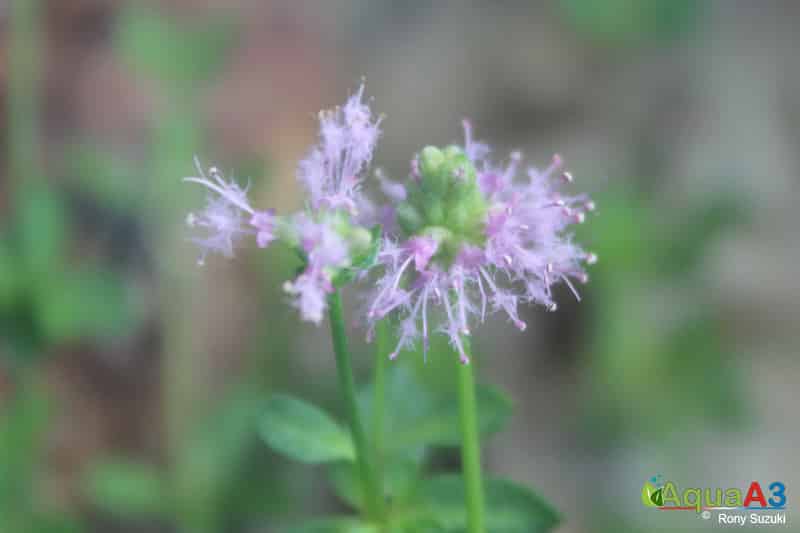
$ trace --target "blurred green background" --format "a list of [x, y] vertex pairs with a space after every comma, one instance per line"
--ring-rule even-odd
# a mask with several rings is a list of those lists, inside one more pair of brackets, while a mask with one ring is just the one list
[[[338, 104], [365, 76], [375, 111], [387, 114], [377, 160], [392, 176], [402, 177], [420, 144], [441, 144], [460, 139], [460, 119], [468, 115], [499, 155], [518, 148], [539, 164], [561, 152], [576, 177], [575, 190], [591, 192], [599, 208], [580, 229], [578, 239], [601, 257], [579, 304], [563, 289], [557, 314], [526, 308], [527, 331], [522, 335], [498, 318], [480, 329], [476, 339], [481, 381], [507, 388], [515, 409], [507, 430], [486, 442], [486, 468], [536, 487], [566, 517], [559, 532], [703, 530], [711, 526], [694, 519], [655, 516], [639, 508], [642, 482], [655, 474], [696, 486], [741, 486], [752, 480], [785, 482], [792, 507], [800, 478], [800, 426], [794, 409], [800, 399], [800, 288], [795, 270], [800, 253], [796, 203], [800, 198], [800, 35], [800, 5], [790, 1], [558, 0], [537, 2], [221, 1], [7, 0], [0, 4], [3, 169], [0, 184], [0, 532], [269, 532], [293, 518], [343, 509], [318, 469], [307, 469], [273, 454], [257, 436], [254, 422], [269, 391], [289, 391], [341, 414], [327, 330], [299, 322], [279, 288], [297, 266], [289, 252], [245, 250], [233, 261], [215, 259], [199, 270], [182, 222], [203, 195], [179, 180], [192, 172], [192, 155], [252, 181], [255, 204], [288, 213], [302, 203], [294, 167], [316, 137], [315, 111]], [[398, 365], [412, 368], [431, 389], [446, 389], [451, 366], [436, 358], [425, 365], [408, 353]], [[373, 361], [360, 329], [353, 328], [360, 382], [366, 383]], [[390, 404], [418, 403], [412, 387], [396, 386]], [[444, 450], [433, 462], [442, 470], [457, 468], [457, 452]]]

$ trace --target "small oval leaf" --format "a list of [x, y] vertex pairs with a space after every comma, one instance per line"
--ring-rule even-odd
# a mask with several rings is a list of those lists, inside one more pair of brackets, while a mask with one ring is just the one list
[[259, 427], [261, 437], [274, 450], [298, 461], [311, 464], [317, 464], [341, 460], [354, 460], [355, 456], [352, 440], [346, 430], [334, 421], [325, 413], [317, 407], [302, 400], [281, 394], [275, 394], [267, 402]]

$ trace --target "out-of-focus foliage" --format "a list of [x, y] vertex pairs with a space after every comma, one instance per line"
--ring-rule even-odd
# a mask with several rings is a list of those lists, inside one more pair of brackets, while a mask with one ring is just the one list
[[581, 35], [593, 40], [611, 44], [631, 44], [654, 39], [674, 39], [687, 33], [694, 25], [703, 8], [702, 3], [691, 0], [559, 0], [558, 3], [565, 17]]
[[124, 13], [118, 34], [118, 48], [125, 60], [147, 77], [160, 81], [168, 88], [183, 91], [202, 85], [216, 76], [226, 56], [232, 34], [232, 23], [224, 19], [207, 19], [191, 27], [185, 27], [178, 25], [155, 9], [133, 4]]
[[44, 456], [43, 437], [49, 427], [50, 413], [47, 400], [38, 384], [23, 383], [0, 409], [0, 530], [24, 533], [36, 533], [44, 531], [56, 533], [78, 533], [82, 530], [78, 521], [62, 512], [49, 507], [37, 496], [41, 491], [41, 487], [37, 486], [41, 479], [42, 460]]
[[12, 355], [17, 362], [43, 355], [48, 349], [60, 343], [82, 339], [118, 337], [136, 326], [137, 315], [122, 277], [95, 261], [71, 257], [68, 251], [71, 225], [67, 207], [57, 190], [40, 183], [23, 185], [16, 196], [14, 209], [0, 237], [0, 270], [2, 277], [0, 284], [0, 329], [5, 347], [2, 353]]
[[[84, 481], [86, 493], [91, 503], [99, 510], [121, 520], [157, 519], [167, 523], [175, 523], [190, 531], [213, 532], [222, 530], [227, 524], [246, 523], [257, 518], [263, 512], [282, 507], [286, 504], [281, 495], [279, 480], [267, 476], [262, 465], [253, 470], [253, 458], [261, 448], [257, 438], [259, 417], [264, 407], [263, 395], [255, 388], [243, 387], [237, 391], [232, 391], [216, 412], [210, 414], [184, 444], [169, 468], [141, 461], [123, 458], [108, 458], [100, 461], [88, 472]], [[260, 495], [259, 484], [269, 482], [271, 498], [266, 502]], [[252, 490], [253, 499], [240, 497], [247, 490]]]
[[717, 304], [702, 295], [708, 280], [704, 278], [703, 259], [724, 231], [743, 221], [746, 214], [740, 200], [733, 193], [723, 193], [693, 207], [673, 219], [663, 219], [663, 213], [625, 191], [613, 190], [599, 199], [600, 210], [583, 235], [593, 246], [601, 259], [594, 269], [589, 299], [591, 334], [585, 342], [593, 392], [588, 408], [590, 429], [597, 437], [604, 435], [613, 440], [643, 433], [656, 440], [683, 424], [714, 420], [724, 425], [743, 416], [742, 383], [734, 365], [728, 364], [733, 346], [726, 346]]
[[170, 503], [165, 490], [165, 485], [158, 470], [153, 466], [131, 462], [109, 460], [108, 462], [100, 462], [93, 466], [87, 475], [87, 490], [93, 502], [100, 507], [124, 518], [159, 515], [169, 508]]

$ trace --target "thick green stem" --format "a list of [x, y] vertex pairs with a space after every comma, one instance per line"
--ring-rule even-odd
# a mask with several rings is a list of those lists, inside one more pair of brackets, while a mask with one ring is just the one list
[[369, 517], [376, 518], [381, 517], [383, 512], [383, 499], [377, 485], [371, 463], [365, 434], [356, 402], [355, 385], [352, 369], [351, 358], [348, 347], [340, 294], [337, 289], [329, 297], [329, 316], [340, 387], [345, 403], [349, 425], [355, 448], [357, 466], [361, 480], [366, 512]]
[[[466, 504], [468, 519], [468, 533], [485, 533], [483, 489], [480, 458], [480, 446], [478, 428], [475, 383], [472, 364], [460, 364], [458, 372], [458, 386], [460, 421], [462, 437], [462, 465], [466, 497]], [[464, 338], [464, 348], [469, 352], [469, 342]]]

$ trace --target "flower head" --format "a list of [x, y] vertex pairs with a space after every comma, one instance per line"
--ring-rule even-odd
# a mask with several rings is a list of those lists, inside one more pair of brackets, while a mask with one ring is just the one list
[[560, 192], [560, 183], [573, 180], [570, 174], [561, 170], [562, 160], [558, 155], [543, 172], [528, 167], [525, 178], [519, 180], [521, 155], [515, 151], [505, 166], [497, 166], [488, 159], [489, 147], [473, 140], [471, 126], [465, 121], [465, 145], [443, 148], [425, 147], [413, 162], [410, 178], [405, 184], [384, 185], [400, 203], [396, 206], [397, 232], [385, 238], [379, 259], [383, 265], [383, 274], [372, 297], [368, 317], [371, 327], [382, 317], [394, 311], [401, 319], [398, 345], [391, 358], [421, 337], [426, 352], [432, 330], [427, 309], [436, 306], [444, 317], [437, 329], [448, 337], [464, 363], [469, 361], [462, 342], [462, 335], [470, 335], [470, 321], [484, 321], [488, 311], [502, 311], [522, 331], [527, 326], [518, 315], [518, 304], [532, 302], [556, 310], [551, 287], [563, 281], [579, 299], [573, 280], [583, 283], [589, 281], [582, 264], [595, 262], [596, 257], [583, 251], [566, 231], [570, 225], [584, 222], [585, 213], [595, 208], [587, 196], [567, 196]]
[[295, 215], [279, 217], [271, 210], [257, 211], [250, 205], [246, 190], [233, 181], [227, 181], [214, 166], [205, 173], [196, 162], [199, 176], [184, 179], [202, 185], [209, 191], [208, 204], [202, 212], [188, 214], [187, 224], [203, 229], [203, 235], [191, 239], [202, 248], [199, 263], [203, 264], [208, 252], [219, 252], [228, 257], [233, 256], [235, 248], [244, 237], [253, 235], [259, 248], [264, 248], [277, 239], [294, 249], [305, 263], [302, 270], [295, 280], [284, 283], [284, 289], [304, 319], [316, 323], [321, 321], [327, 305], [327, 295], [332, 292], [337, 281], [353, 275], [351, 269], [366, 267], [359, 263], [377, 243], [371, 232], [362, 226], [356, 215], [360, 205], [370, 208], [360, 193], [361, 177], [370, 162], [379, 131], [379, 120], [373, 119], [370, 109], [363, 101], [363, 84], [342, 108], [320, 113], [320, 142], [299, 165], [298, 174], [309, 195], [307, 209]]

